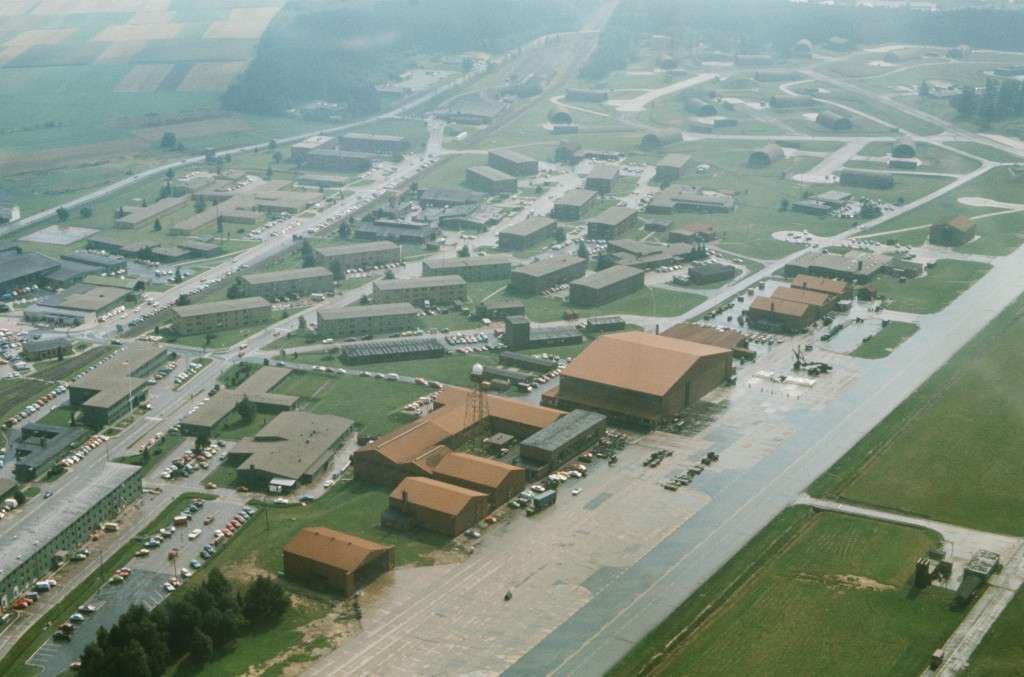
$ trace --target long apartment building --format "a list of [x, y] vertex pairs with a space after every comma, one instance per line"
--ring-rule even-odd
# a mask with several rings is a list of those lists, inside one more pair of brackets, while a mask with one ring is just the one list
[[306, 268], [292, 269], [262, 273], [257, 273], [241, 276], [241, 283], [244, 295], [250, 297], [258, 296], [268, 298], [281, 297], [293, 293], [305, 296], [312, 293], [324, 293], [332, 291], [334, 281], [332, 273], [326, 268], [319, 266]]
[[427, 301], [434, 305], [445, 305], [466, 299], [468, 292], [466, 280], [459, 275], [443, 275], [439, 276], [407, 279], [378, 280], [373, 283], [373, 295], [375, 303], [397, 303], [404, 302], [420, 305]]
[[401, 245], [388, 241], [374, 241], [362, 243], [327, 247], [315, 250], [315, 260], [318, 265], [330, 268], [334, 261], [338, 261], [344, 270], [384, 265], [401, 262]]
[[411, 304], [406, 302], [369, 305], [339, 306], [330, 306], [320, 309], [317, 314], [318, 332], [325, 336], [336, 338], [375, 335], [383, 335], [410, 330], [416, 328], [419, 311]]
[[237, 328], [261, 326], [269, 324], [271, 317], [271, 304], [263, 297], [248, 297], [239, 299], [172, 307], [173, 326], [179, 335], [191, 335]]

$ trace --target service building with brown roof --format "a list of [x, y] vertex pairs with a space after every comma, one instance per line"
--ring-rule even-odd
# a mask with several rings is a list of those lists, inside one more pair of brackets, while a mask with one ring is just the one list
[[453, 452], [444, 456], [434, 469], [433, 478], [442, 481], [486, 494], [491, 508], [501, 505], [517, 496], [525, 488], [526, 476], [525, 469], [499, 461], [472, 454]]
[[958, 215], [946, 217], [932, 225], [929, 230], [929, 243], [936, 245], [954, 247], [965, 244], [975, 237], [976, 231], [976, 222], [968, 217]]
[[311, 527], [300, 530], [283, 549], [283, 570], [286, 576], [293, 577], [318, 589], [325, 586], [341, 592], [347, 596], [352, 596], [358, 584], [369, 580], [377, 574], [395, 568], [395, 546], [383, 545], [325, 527]]
[[747, 323], [750, 328], [760, 330], [783, 333], [796, 333], [804, 330], [815, 321], [815, 312], [809, 305], [795, 301], [761, 296], [756, 296], [752, 302], [747, 312]]
[[389, 496], [389, 507], [381, 517], [382, 525], [394, 528], [422, 528], [455, 537], [482, 520], [489, 512], [488, 494], [433, 479], [420, 477], [410, 477], [402, 480]]

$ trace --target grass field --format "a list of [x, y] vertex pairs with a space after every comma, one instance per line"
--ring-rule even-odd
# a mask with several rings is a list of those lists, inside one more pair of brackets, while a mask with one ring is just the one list
[[856, 350], [852, 352], [852, 356], [864, 359], [881, 359], [887, 356], [901, 344], [918, 330], [918, 325], [911, 323], [892, 321], [884, 327], [867, 342], [860, 345]]
[[812, 495], [885, 508], [993, 532], [1024, 535], [1024, 524], [1018, 519], [1024, 503], [1019, 487], [1024, 485], [1024, 466], [1019, 461], [1019, 441], [1024, 435], [1024, 416], [1020, 415], [1024, 389], [1017, 371], [1006, 367], [1024, 359], [1024, 298], [1019, 298], [809, 488]]
[[929, 314], [937, 312], [949, 304], [970, 287], [990, 269], [989, 264], [951, 259], [942, 259], [937, 262], [935, 267], [927, 270], [926, 275], [900, 283], [898, 279], [890, 276], [880, 276], [874, 281], [880, 295], [893, 299], [887, 307], [892, 310], [920, 314]]
[[947, 610], [953, 593], [933, 588], [914, 593], [908, 585], [916, 560], [936, 537], [935, 533], [829, 513], [817, 514], [806, 508], [790, 508], [772, 522], [608, 674], [614, 677], [639, 674], [658, 675], [812, 675], [917, 674], [935, 646], [939, 646], [962, 617]]
[[1024, 597], [1018, 592], [1004, 610], [970, 658], [970, 662], [962, 674], [971, 677], [996, 677], [1004, 675], [1019, 674], [1024, 663], [1024, 645], [1021, 641], [1020, 629], [1024, 626]]

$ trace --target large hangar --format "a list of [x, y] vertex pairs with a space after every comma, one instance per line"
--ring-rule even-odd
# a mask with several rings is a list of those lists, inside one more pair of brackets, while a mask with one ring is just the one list
[[606, 415], [611, 421], [648, 427], [656, 427], [668, 421], [681, 410], [691, 405], [733, 376], [732, 353], [729, 349], [640, 332], [627, 332], [599, 337], [562, 372], [559, 386], [543, 396], [543, 404], [565, 410], [583, 408]]

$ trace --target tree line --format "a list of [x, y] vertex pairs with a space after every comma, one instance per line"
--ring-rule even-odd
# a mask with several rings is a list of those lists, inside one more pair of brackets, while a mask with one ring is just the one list
[[576, 29], [582, 16], [597, 3], [593, 0], [414, 0], [365, 0], [342, 3], [289, 3], [279, 12], [262, 36], [250, 65], [224, 95], [223, 105], [229, 109], [262, 114], [280, 114], [293, 107], [318, 99], [345, 104], [350, 115], [364, 115], [378, 111], [380, 99], [374, 85], [399, 80], [402, 72], [416, 67], [423, 54], [457, 54], [468, 50], [499, 53], [545, 33]]
[[130, 607], [109, 630], [101, 626], [94, 641], [86, 646], [81, 657], [81, 674], [85, 677], [108, 677], [112, 675], [131, 675], [135, 677], [155, 677], [163, 674], [168, 667], [184, 658], [194, 667], [202, 666], [244, 634], [255, 634], [276, 626], [290, 606], [290, 599], [281, 586], [267, 576], [259, 576], [239, 591], [215, 568], [201, 585], [183, 589], [151, 611], [137, 604]]
[[952, 98], [950, 102], [957, 110], [959, 116], [984, 128], [988, 128], [993, 123], [1004, 120], [1018, 118], [1024, 115], [1024, 83], [1011, 78], [995, 78], [989, 77], [984, 87], [964, 86], [959, 94]]

